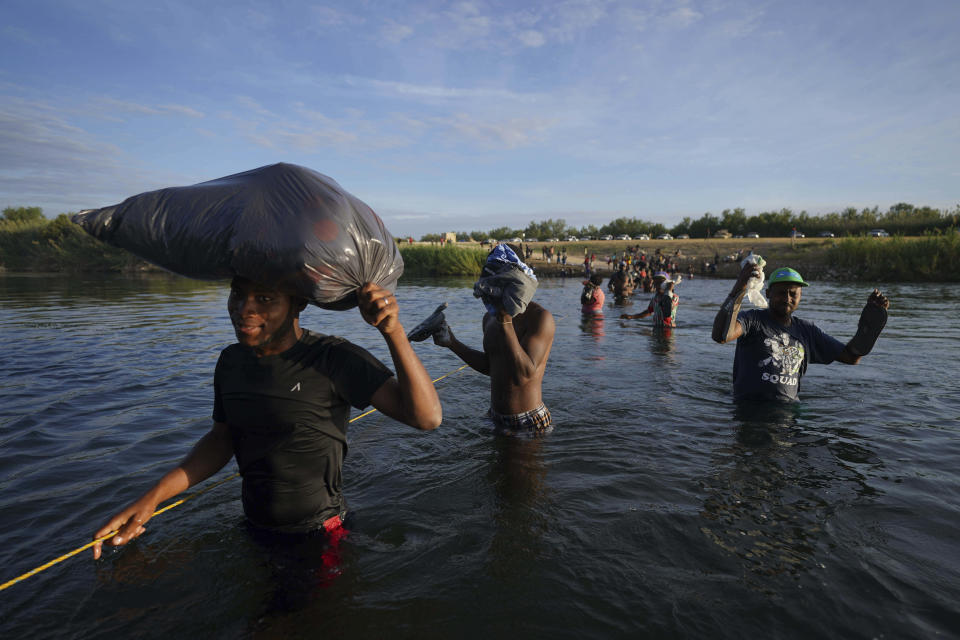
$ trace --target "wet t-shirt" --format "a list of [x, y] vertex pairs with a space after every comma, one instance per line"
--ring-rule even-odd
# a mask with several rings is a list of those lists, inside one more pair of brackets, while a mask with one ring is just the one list
[[793, 317], [791, 325], [786, 327], [773, 320], [768, 310], [761, 308], [740, 312], [737, 318], [743, 329], [743, 335], [737, 340], [733, 371], [733, 388], [735, 400], [752, 399], [771, 399], [793, 401], [797, 399], [800, 379], [804, 375], [808, 363], [829, 363], [835, 360], [844, 349], [844, 345], [809, 322]]
[[653, 326], [676, 327], [676, 320], [677, 310], [679, 303], [679, 296], [672, 291], [668, 292], [658, 293], [651, 298], [646, 311], [653, 314]]
[[346, 430], [350, 406], [362, 409], [368, 405], [371, 397], [392, 374], [384, 365], [365, 350], [341, 338], [304, 331], [301, 339], [286, 352], [258, 358], [250, 348], [235, 344], [223, 350], [216, 367], [214, 383], [215, 396], [213, 419], [228, 425], [243, 482], [242, 495], [245, 514], [254, 524], [290, 531], [315, 529], [327, 519], [346, 509], [341, 490], [341, 469], [346, 450]]
[[603, 307], [605, 300], [605, 294], [599, 286], [591, 285], [585, 286], [581, 296], [581, 312], [584, 314], [602, 314]]

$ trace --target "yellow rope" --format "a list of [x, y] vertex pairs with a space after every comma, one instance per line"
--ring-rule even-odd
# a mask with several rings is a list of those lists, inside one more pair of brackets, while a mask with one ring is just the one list
[[[105, 535], [29, 571], [0, 585], [0, 592], [11, 586], [47, 569], [84, 551], [92, 547], [96, 544], [108, 540], [118, 533], [117, 529]], [[219, 486], [239, 476], [239, 473], [235, 473], [201, 490], [197, 491], [155, 511], [152, 517], [159, 515]], [[432, 381], [435, 383], [468, 367], [468, 365], [463, 365], [457, 369]], [[376, 409], [372, 409], [349, 420], [349, 424], [376, 411]]]
[[[0, 591], [51, 567], [90, 548], [96, 544], [109, 539], [118, 533], [118, 530], [114, 530], [103, 536], [46, 563], [22, 575], [0, 585]], [[153, 517], [165, 512], [222, 484], [239, 476], [239, 473], [235, 473], [203, 489], [193, 493], [166, 506], [154, 512]]]

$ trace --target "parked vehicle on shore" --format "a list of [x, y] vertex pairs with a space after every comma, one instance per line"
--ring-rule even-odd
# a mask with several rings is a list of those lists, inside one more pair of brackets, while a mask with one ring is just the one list
[[871, 229], [869, 232], [869, 236], [874, 237], [889, 237], [889, 233], [882, 229]]

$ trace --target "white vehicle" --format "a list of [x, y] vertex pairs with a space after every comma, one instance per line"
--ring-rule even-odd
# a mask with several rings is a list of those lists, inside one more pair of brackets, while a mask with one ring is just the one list
[[873, 229], [868, 233], [872, 237], [889, 237], [889, 234], [883, 229]]
[[608, 241], [615, 239], [613, 237], [613, 236], [608, 234], [601, 237], [601, 240]]
[[651, 240], [648, 234], [637, 234], [639, 235], [635, 235], [633, 239], [638, 240], [642, 240], [647, 241]]
[[687, 234], [679, 234], [679, 235], [675, 237], [678, 239], [690, 239], [690, 236]]
[[671, 240], [674, 238], [669, 234], [665, 233], [657, 236], [656, 239], [661, 240]]
[[565, 241], [568, 242], [577, 242], [578, 240], [579, 239], [575, 236], [571, 236], [573, 235], [566, 237]]
[[746, 234], [746, 238], [758, 238], [760, 237], [758, 233], [756, 232], [749, 232]]
[[617, 241], [618, 240], [629, 240], [631, 239], [629, 235], [627, 234], [621, 234], [616, 236]]

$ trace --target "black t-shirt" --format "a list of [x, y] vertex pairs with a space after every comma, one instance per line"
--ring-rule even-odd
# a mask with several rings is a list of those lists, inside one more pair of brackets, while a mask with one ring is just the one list
[[346, 429], [350, 405], [362, 409], [368, 405], [373, 394], [393, 374], [366, 350], [341, 338], [304, 331], [301, 339], [290, 349], [280, 354], [257, 357], [252, 349], [235, 344], [222, 351], [215, 370], [213, 420], [229, 425], [234, 451], [243, 479], [243, 503], [246, 516], [257, 525], [292, 531], [313, 529], [346, 509], [341, 490], [341, 469], [346, 450]]
[[793, 401], [797, 399], [800, 380], [810, 362], [827, 364], [834, 361], [844, 349], [843, 344], [811, 323], [794, 316], [789, 327], [775, 322], [767, 309], [754, 309], [740, 312], [737, 321], [742, 325], [743, 335], [737, 340], [733, 372], [734, 400], [753, 399], [763, 399]]

